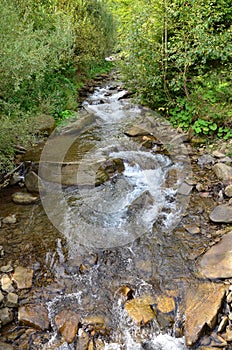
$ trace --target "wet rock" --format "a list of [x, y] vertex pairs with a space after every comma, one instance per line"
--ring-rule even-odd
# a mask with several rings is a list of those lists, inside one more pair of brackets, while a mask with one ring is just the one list
[[24, 267], [19, 266], [15, 268], [15, 269], [13, 277], [13, 281], [16, 282], [17, 288], [20, 289], [28, 289], [32, 287], [33, 270], [28, 268], [24, 268]]
[[27, 174], [26, 173], [25, 180], [25, 185], [28, 191], [31, 192], [38, 192], [43, 190], [44, 188], [44, 187], [40, 178], [35, 172], [32, 171]]
[[219, 324], [217, 332], [219, 333], [223, 332], [226, 327], [228, 323], [228, 317], [224, 315], [221, 320]]
[[76, 350], [88, 350], [89, 337], [88, 333], [87, 333], [82, 330], [79, 331], [77, 342], [76, 345]]
[[186, 196], [190, 195], [191, 192], [193, 188], [193, 186], [191, 186], [185, 182], [183, 182], [178, 189], [178, 194]]
[[57, 327], [59, 332], [64, 338], [67, 342], [68, 344], [72, 343], [77, 334], [79, 321], [79, 317], [74, 311], [68, 310], [63, 310], [60, 312], [55, 317], [55, 323]]
[[171, 313], [175, 311], [175, 302], [174, 298], [168, 296], [162, 295], [160, 295], [157, 299], [156, 301], [157, 305], [157, 309], [162, 313]]
[[94, 350], [94, 344], [93, 340], [90, 340], [90, 341], [88, 345], [88, 350]]
[[206, 154], [202, 155], [200, 158], [199, 156], [198, 163], [201, 168], [202, 168], [206, 165], [210, 164], [214, 164], [215, 163], [215, 159], [210, 155], [209, 154]]
[[109, 176], [107, 172], [100, 169], [97, 172], [95, 180], [95, 186], [99, 186], [109, 180], [110, 177]]
[[124, 132], [125, 134], [126, 135], [130, 137], [145, 136], [150, 135], [151, 133], [149, 129], [147, 130], [146, 126], [144, 125], [139, 126], [141, 125], [135, 126], [137, 125], [133, 126], [129, 129]]
[[185, 326], [185, 331], [186, 345], [191, 346], [195, 344], [198, 340], [200, 336], [204, 333], [206, 326], [213, 330], [216, 325], [218, 313], [221, 307], [225, 293], [226, 289], [225, 285], [206, 282], [207, 283], [202, 283], [196, 286], [190, 286], [187, 291], [186, 295]]
[[224, 182], [228, 182], [232, 180], [232, 167], [227, 165], [223, 163], [216, 163], [212, 168], [212, 169], [218, 178]]
[[20, 306], [18, 312], [18, 320], [20, 324], [23, 324], [39, 330], [46, 330], [50, 327], [47, 310], [43, 305], [42, 305], [29, 304], [24, 306]]
[[227, 197], [232, 197], [232, 185], [230, 185], [225, 188], [225, 193]]
[[208, 278], [214, 279], [219, 278], [232, 278], [232, 252], [231, 248], [232, 244], [232, 231], [229, 232], [222, 237], [221, 241], [209, 249], [199, 261], [199, 270], [202, 275]]
[[133, 201], [128, 207], [128, 213], [130, 214], [135, 213], [139, 210], [143, 208], [147, 208], [149, 206], [153, 205], [154, 201], [152, 196], [149, 191], [146, 190]]
[[16, 216], [17, 215], [13, 214], [11, 215], [10, 215], [4, 218], [2, 221], [4, 224], [15, 224], [17, 221]]
[[0, 350], [14, 350], [15, 348], [11, 345], [7, 343], [3, 342], [0, 341]]
[[152, 306], [155, 302], [154, 298], [150, 296], [145, 296], [137, 298], [127, 301], [125, 304], [125, 308], [129, 316], [138, 324], [146, 324], [150, 321], [155, 318], [156, 314], [152, 307]]
[[110, 176], [114, 175], [116, 173], [121, 173], [123, 172], [125, 168], [123, 160], [119, 158], [113, 158], [115, 159], [110, 159], [103, 162], [100, 167], [100, 170], [104, 171]]
[[109, 333], [109, 328], [108, 330], [105, 324], [105, 319], [100, 315], [90, 315], [82, 319], [82, 322], [81, 322], [85, 331], [90, 332], [93, 337], [95, 334], [108, 335]]
[[3, 274], [1, 278], [1, 287], [3, 291], [10, 293], [10, 292], [14, 292], [14, 287], [13, 287], [11, 278], [6, 274]]
[[131, 288], [125, 285], [124, 285], [120, 287], [118, 291], [118, 293], [124, 297], [124, 298], [128, 300], [131, 299], [132, 299], [134, 291], [133, 293], [133, 290]]
[[228, 205], [220, 205], [216, 207], [215, 207], [211, 213], [210, 212], [210, 216], [209, 216], [212, 221], [218, 223], [232, 223], [232, 207]]
[[33, 204], [38, 201], [38, 197], [28, 193], [24, 192], [17, 192], [13, 194], [12, 197], [13, 202], [17, 204], [21, 204], [26, 205]]
[[9, 307], [5, 307], [0, 309], [0, 324], [3, 326], [13, 321], [14, 317], [14, 313], [13, 313], [12, 309], [7, 308]]

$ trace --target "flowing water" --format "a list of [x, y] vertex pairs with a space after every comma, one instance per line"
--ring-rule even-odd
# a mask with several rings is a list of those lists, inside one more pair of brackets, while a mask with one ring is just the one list
[[[3, 217], [15, 210], [18, 224], [5, 229], [5, 234], [0, 243], [5, 247], [5, 258], [33, 267], [40, 277], [36, 278], [37, 288], [31, 299], [42, 300], [47, 306], [52, 327], [49, 341], [41, 348], [49, 349], [58, 337], [53, 320], [58, 311], [66, 307], [75, 310], [82, 317], [97, 313], [104, 317], [111, 334], [104, 338], [104, 350], [176, 350], [185, 350], [184, 338], [175, 338], [183, 322], [181, 303], [184, 291], [193, 277], [194, 267], [189, 259], [189, 247], [178, 227], [188, 205], [188, 194], [183, 192], [184, 179], [191, 178], [191, 170], [186, 150], [178, 135], [164, 121], [147, 109], [133, 104], [127, 99], [121, 99], [125, 93], [114, 81], [98, 89], [83, 103], [82, 120], [92, 120], [80, 127], [79, 121], [69, 124], [54, 133], [46, 143], [42, 154], [39, 172], [43, 179], [43, 186], [41, 190], [41, 202], [29, 208], [10, 203], [10, 195], [14, 188], [5, 192], [4, 205], [0, 205]], [[119, 292], [121, 287], [126, 285], [131, 289], [134, 298], [146, 295], [156, 298], [161, 295], [175, 297], [176, 306], [172, 315], [164, 316], [158, 313], [156, 318], [145, 326], [136, 326], [124, 308], [124, 301]], [[123, 165], [123, 170], [112, 172], [110, 179], [95, 187], [96, 174], [101, 164], [112, 159], [119, 159]], [[138, 137], [129, 137], [125, 134], [134, 125], [142, 125], [148, 132]], [[74, 345], [64, 343], [55, 349], [75, 349]], [[154, 137], [148, 149], [145, 145], [151, 133]], [[44, 175], [48, 165], [53, 167], [48, 172], [48, 178]], [[63, 173], [68, 167], [72, 167], [68, 175]], [[68, 184], [70, 174], [73, 183]], [[47, 285], [42, 284], [45, 277]], [[49, 177], [54, 175], [54, 181]]]

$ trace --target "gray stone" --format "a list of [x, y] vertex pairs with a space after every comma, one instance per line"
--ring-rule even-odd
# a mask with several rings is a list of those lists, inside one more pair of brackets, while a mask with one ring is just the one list
[[13, 194], [12, 197], [13, 202], [17, 204], [22, 204], [24, 205], [33, 204], [38, 201], [38, 196], [35, 196], [29, 193], [23, 192], [17, 192]]
[[193, 186], [191, 186], [188, 184], [184, 182], [183, 182], [178, 189], [178, 194], [186, 196], [190, 195], [191, 192], [193, 188]]
[[207, 278], [215, 279], [218, 278], [232, 278], [232, 252], [231, 248], [232, 244], [232, 231], [229, 232], [222, 237], [221, 241], [209, 249], [203, 256], [199, 261], [199, 270], [200, 274]]
[[232, 185], [230, 185], [225, 188], [225, 192], [226, 196], [231, 197], [232, 197]]
[[215, 163], [215, 159], [210, 155], [208, 154], [206, 154], [202, 155], [200, 158], [199, 156], [198, 163], [202, 168], [206, 165], [210, 164], [214, 164]]
[[216, 163], [212, 168], [212, 169], [218, 178], [224, 182], [228, 182], [232, 180], [232, 167], [227, 165], [223, 163]]
[[18, 295], [14, 293], [8, 293], [6, 297], [6, 306], [9, 307], [16, 307], [18, 304]]
[[213, 222], [222, 223], [232, 223], [232, 207], [228, 205], [220, 205], [216, 207], [215, 207], [212, 212], [211, 212], [209, 217]]
[[48, 316], [47, 310], [43, 305], [39, 305], [29, 304], [31, 305], [20, 306], [18, 312], [18, 319], [19, 323], [40, 330], [44, 330], [49, 329], [50, 326]]
[[4, 224], [15, 224], [17, 221], [16, 216], [17, 215], [13, 214], [11, 215], [10, 215], [4, 218], [2, 221]]
[[44, 187], [40, 178], [35, 172], [32, 171], [27, 174], [26, 173], [25, 180], [25, 185], [28, 191], [31, 192], [38, 192], [44, 190]]
[[5, 307], [0, 309], [0, 321], [3, 326], [13, 321], [14, 315], [12, 310], [7, 307]]
[[13, 281], [15, 281], [18, 289], [27, 289], [31, 288], [32, 285], [33, 271], [32, 269], [21, 267], [19, 266], [15, 269], [13, 277]]

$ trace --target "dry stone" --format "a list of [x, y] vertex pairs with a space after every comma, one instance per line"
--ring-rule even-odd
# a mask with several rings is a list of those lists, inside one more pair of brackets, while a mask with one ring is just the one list
[[232, 243], [232, 230], [222, 237], [221, 241], [209, 249], [203, 256], [199, 261], [199, 271], [204, 277], [213, 279], [220, 278], [224, 279], [232, 277], [232, 249], [231, 251]]
[[232, 180], [232, 167], [227, 165], [223, 163], [216, 163], [212, 168], [212, 169], [218, 178], [218, 179], [223, 181], [224, 182], [228, 182]]
[[38, 175], [34, 172], [32, 171], [27, 174], [26, 173], [25, 180], [25, 185], [28, 191], [31, 192], [39, 192], [39, 191], [44, 189], [43, 186], [42, 182]]
[[7, 308], [9, 307], [5, 307], [0, 309], [0, 324], [3, 326], [13, 321], [14, 317], [14, 315], [12, 309]]
[[43, 305], [42, 305], [29, 304], [24, 306], [20, 306], [18, 312], [18, 319], [19, 323], [40, 330], [46, 330], [50, 327], [47, 310]]
[[28, 268], [23, 268], [25, 267], [17, 266], [14, 272], [13, 279], [16, 283], [18, 289], [28, 289], [32, 287], [33, 270]]
[[186, 317], [185, 326], [185, 330], [186, 346], [193, 346], [198, 340], [204, 331], [206, 327], [213, 329], [216, 325], [218, 313], [221, 307], [226, 290], [226, 286], [222, 284], [210, 283], [211, 282], [206, 282], [200, 284], [196, 286], [190, 286], [187, 291], [185, 298], [186, 302], [185, 319]]
[[16, 216], [17, 215], [13, 214], [11, 215], [10, 215], [4, 218], [2, 221], [4, 224], [15, 224], [17, 221]]
[[232, 207], [229, 205], [220, 205], [216, 207], [215, 207], [211, 213], [210, 212], [210, 216], [209, 216], [212, 221], [218, 223], [232, 223]]
[[225, 188], [225, 192], [226, 196], [231, 197], [232, 197], [232, 185], [230, 185]]
[[18, 295], [14, 293], [8, 293], [6, 297], [6, 306], [9, 307], [16, 307], [18, 304]]
[[12, 280], [10, 278], [7, 274], [3, 274], [1, 278], [1, 286], [2, 290], [9, 293], [10, 292], [14, 292], [14, 288], [12, 284]]

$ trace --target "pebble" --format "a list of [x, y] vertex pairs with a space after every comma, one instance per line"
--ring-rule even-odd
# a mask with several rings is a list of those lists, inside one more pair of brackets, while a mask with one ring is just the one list
[[1, 280], [1, 287], [3, 291], [10, 293], [10, 292], [14, 292], [14, 288], [12, 284], [12, 281], [7, 274], [3, 274], [5, 275], [2, 275]]
[[21, 192], [17, 192], [13, 194], [12, 197], [13, 202], [17, 204], [21, 204], [26, 205], [33, 204], [38, 201], [38, 196], [35, 196], [29, 193]]
[[4, 218], [2, 221], [4, 224], [15, 224], [17, 221], [16, 216], [17, 215], [13, 214], [11, 215], [10, 215]]
[[14, 317], [13, 311], [7, 307], [5, 307], [0, 309], [0, 321], [3, 326], [13, 321]]
[[232, 197], [232, 185], [228, 185], [225, 189], [225, 193], [227, 197]]

